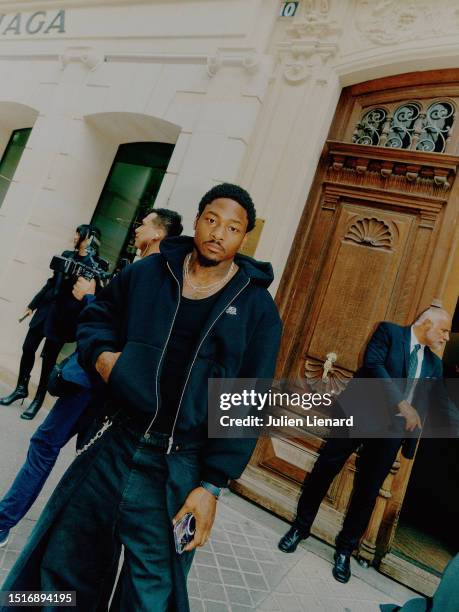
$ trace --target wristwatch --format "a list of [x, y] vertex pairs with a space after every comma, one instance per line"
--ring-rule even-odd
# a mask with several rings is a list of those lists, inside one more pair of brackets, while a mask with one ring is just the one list
[[219, 498], [222, 489], [206, 481], [200, 481], [200, 486], [207, 490], [210, 493], [217, 499]]

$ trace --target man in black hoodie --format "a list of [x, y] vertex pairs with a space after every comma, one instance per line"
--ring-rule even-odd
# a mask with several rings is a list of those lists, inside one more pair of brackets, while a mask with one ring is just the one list
[[[82, 364], [89, 370], [96, 370], [107, 384], [116, 418], [102, 437], [73, 463], [48, 505], [55, 516], [35, 532], [41, 540], [39, 589], [46, 591], [76, 591], [78, 610], [93, 610], [111, 572], [112, 553], [121, 541], [125, 550], [123, 567], [111, 609], [128, 610], [188, 610], [186, 575], [190, 567], [194, 548], [207, 542], [213, 523], [220, 489], [242, 473], [256, 444], [254, 439], [208, 439], [207, 434], [207, 387], [209, 378], [272, 378], [281, 337], [281, 324], [277, 309], [267, 289], [272, 280], [272, 266], [237, 254], [248, 231], [254, 228], [255, 210], [249, 194], [239, 186], [224, 184], [215, 186], [201, 200], [195, 223], [195, 238], [181, 237], [163, 240], [159, 253], [125, 268], [82, 314], [78, 331], [78, 347]], [[172, 524], [190, 511], [196, 519], [196, 534], [181, 556], [174, 553]], [[28, 569], [26, 557], [8, 584], [15, 589], [24, 584]]]

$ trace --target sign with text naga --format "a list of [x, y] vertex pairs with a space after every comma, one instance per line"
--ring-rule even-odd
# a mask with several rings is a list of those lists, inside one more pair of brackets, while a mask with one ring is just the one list
[[41, 35], [61, 34], [65, 34], [65, 10], [57, 11], [37, 11], [33, 13], [0, 13], [0, 37], [10, 37], [43, 34]]

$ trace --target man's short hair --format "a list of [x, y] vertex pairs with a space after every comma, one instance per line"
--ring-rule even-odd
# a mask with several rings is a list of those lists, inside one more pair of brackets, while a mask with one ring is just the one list
[[183, 230], [182, 222], [182, 218], [180, 214], [175, 211], [169, 209], [159, 208], [153, 208], [146, 214], [156, 213], [158, 217], [159, 222], [163, 227], [167, 233], [167, 237], [179, 236]]
[[206, 206], [215, 200], [221, 198], [226, 198], [234, 200], [245, 209], [248, 219], [247, 232], [249, 232], [255, 227], [256, 215], [255, 207], [251, 197], [247, 191], [241, 187], [237, 185], [229, 183], [222, 183], [209, 190], [202, 198], [199, 204], [198, 213], [200, 217]]

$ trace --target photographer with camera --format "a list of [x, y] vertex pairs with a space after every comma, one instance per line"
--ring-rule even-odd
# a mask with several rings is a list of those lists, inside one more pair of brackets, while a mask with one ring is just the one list
[[54, 274], [30, 303], [23, 318], [30, 315], [35, 310], [24, 342], [17, 385], [14, 391], [9, 395], [0, 399], [0, 405], [9, 405], [19, 399], [28, 397], [28, 385], [35, 358], [35, 354], [44, 337], [45, 342], [42, 354], [43, 360], [39, 383], [35, 397], [28, 408], [21, 414], [21, 418], [29, 420], [34, 418], [41, 407], [45, 398], [49, 376], [61, 349], [65, 343], [74, 341], [78, 316], [84, 306], [83, 297], [77, 298], [72, 292], [80, 276], [84, 274], [89, 277], [85, 283], [86, 294], [95, 294], [97, 281], [104, 274], [105, 264], [97, 255], [100, 236], [99, 229], [86, 223], [77, 227], [74, 238], [74, 251], [64, 251], [61, 257], [54, 257], [51, 264]]

